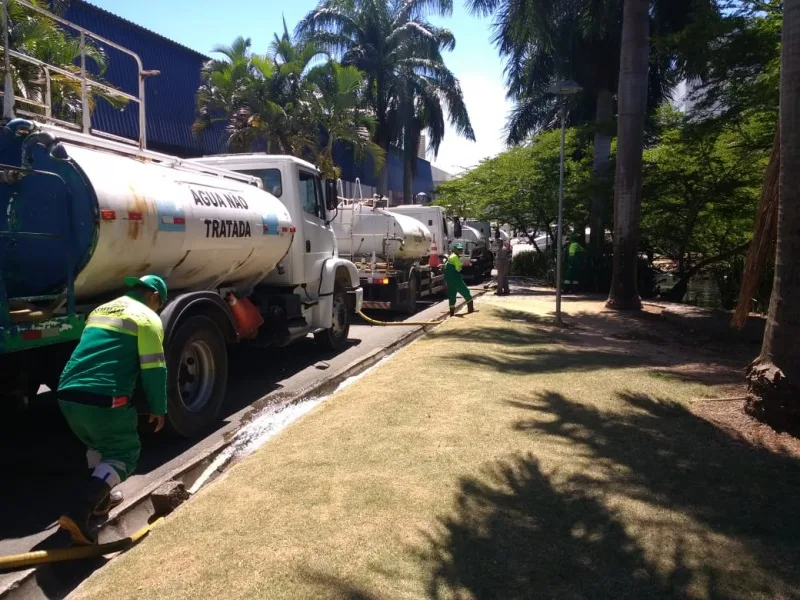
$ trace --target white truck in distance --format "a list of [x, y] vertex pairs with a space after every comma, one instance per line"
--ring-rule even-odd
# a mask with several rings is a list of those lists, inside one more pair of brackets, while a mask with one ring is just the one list
[[332, 220], [340, 252], [356, 264], [364, 294], [364, 308], [383, 310], [399, 310], [406, 314], [414, 314], [418, 299], [441, 293], [445, 290], [443, 271], [436, 261], [429, 263], [433, 237], [428, 227], [415, 218], [374, 206], [374, 201], [356, 201], [340, 198], [337, 215]]

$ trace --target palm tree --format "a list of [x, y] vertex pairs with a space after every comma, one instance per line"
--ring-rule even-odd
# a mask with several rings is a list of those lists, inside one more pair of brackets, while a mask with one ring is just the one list
[[245, 151], [260, 147], [287, 154], [301, 155], [305, 148], [313, 144], [314, 134], [308, 97], [311, 88], [307, 76], [313, 62], [321, 52], [309, 45], [295, 48], [291, 43], [277, 36], [269, 54], [261, 55], [251, 52], [251, 40], [238, 37], [231, 46], [217, 46], [212, 51], [224, 55], [223, 60], [211, 60], [203, 67], [201, 84], [197, 96], [197, 118], [194, 125], [195, 132], [201, 134], [218, 122], [225, 122], [229, 146], [235, 151]]
[[614, 202], [614, 253], [612, 282], [607, 307], [619, 310], [637, 310], [641, 308], [637, 287], [638, 239], [642, 192], [642, 160], [648, 85], [649, 37], [649, 0], [625, 0], [621, 52], [618, 99], [619, 105], [617, 163]]
[[203, 80], [197, 96], [197, 118], [193, 127], [198, 134], [208, 131], [215, 123], [225, 122], [229, 146], [235, 151], [251, 151], [256, 148], [308, 158], [316, 161], [327, 178], [339, 176], [333, 160], [333, 148], [336, 143], [346, 145], [358, 156], [369, 153], [376, 165], [383, 166], [383, 151], [370, 140], [375, 122], [361, 107], [366, 88], [362, 73], [354, 67], [343, 67], [333, 61], [312, 42], [294, 43], [285, 24], [282, 36], [276, 35], [266, 56], [252, 53], [250, 40], [240, 37], [229, 46], [216, 46], [213, 51], [223, 55], [223, 59], [209, 61], [204, 67], [202, 75]]
[[404, 203], [410, 203], [413, 193], [413, 178], [416, 174], [418, 149], [422, 133], [425, 131], [428, 142], [428, 150], [436, 157], [445, 134], [445, 107], [458, 132], [468, 138], [475, 140], [458, 80], [447, 69], [435, 64], [423, 64], [419, 60], [420, 74], [410, 74], [404, 78], [407, 84], [403, 89], [399, 99], [401, 132], [399, 138], [402, 143], [404, 160], [404, 174], [403, 187]]
[[[611, 141], [613, 132], [614, 98], [618, 85], [623, 13], [623, 3], [618, 0], [551, 0], [547, 2], [531, 2], [512, 0], [467, 0], [468, 7], [480, 16], [495, 15], [494, 40], [507, 62], [508, 96], [516, 102], [508, 123], [508, 144], [521, 143], [533, 133], [557, 122], [558, 101], [546, 92], [554, 81], [569, 79], [578, 82], [585, 90], [570, 115], [573, 126], [594, 121], [594, 181], [589, 222], [591, 228], [590, 251], [594, 258], [599, 257], [603, 249], [606, 207], [605, 184], [609, 178]], [[689, 70], [685, 56], [695, 54], [695, 45], [686, 46], [683, 54], [661, 41], [660, 50], [649, 57], [648, 110], [652, 111], [668, 97], [677, 81]], [[655, 32], [669, 34], [683, 29], [694, 18], [716, 14], [714, 0], [652, 0], [651, 26]]]
[[362, 73], [354, 67], [346, 67], [332, 61], [315, 70], [311, 77], [314, 90], [311, 96], [313, 109], [313, 122], [318, 125], [320, 139], [315, 148], [316, 162], [325, 177], [337, 179], [341, 176], [340, 169], [334, 164], [333, 153], [334, 145], [341, 144], [350, 148], [358, 159], [368, 153], [377, 168], [382, 168], [385, 160], [384, 150], [372, 141], [372, 133], [375, 127], [375, 119], [362, 109], [362, 99], [366, 91], [365, 81]]
[[[441, 51], [453, 49], [455, 41], [449, 30], [431, 25], [426, 19], [429, 14], [449, 15], [452, 11], [452, 0], [323, 0], [315, 10], [310, 11], [298, 26], [297, 31], [303, 38], [314, 42], [341, 60], [342, 64], [358, 68], [367, 78], [366, 103], [377, 121], [373, 140], [388, 154], [391, 144], [402, 143], [409, 152], [414, 138], [420, 139], [416, 128], [438, 127], [438, 121], [432, 118], [427, 122], [417, 113], [418, 99], [423, 104], [437, 103], [442, 114], [442, 102], [446, 106], [451, 122], [459, 133], [472, 140], [474, 136], [458, 81], [445, 66]], [[379, 190], [385, 194], [388, 189], [388, 174], [385, 168], [379, 180]], [[441, 137], [438, 131], [431, 130], [432, 137]]]
[[796, 427], [800, 416], [800, 357], [797, 350], [800, 322], [800, 237], [797, 233], [800, 228], [800, 98], [797, 93], [800, 82], [800, 0], [785, 0], [784, 5], [781, 62], [780, 105], [780, 159], [778, 225], [775, 273], [767, 323], [760, 356], [748, 368], [748, 398], [746, 408], [752, 414], [779, 427]]

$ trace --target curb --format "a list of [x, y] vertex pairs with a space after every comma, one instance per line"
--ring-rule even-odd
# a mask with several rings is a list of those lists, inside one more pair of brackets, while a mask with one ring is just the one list
[[[332, 392], [341, 382], [370, 368], [382, 360], [436, 328], [439, 324], [410, 326], [411, 330], [402, 334], [397, 340], [382, 348], [378, 348], [346, 365], [330, 375], [295, 393], [289, 394], [278, 389], [262, 397], [232, 416], [233, 422], [221, 429], [222, 439], [196, 454], [189, 462], [176, 467], [148, 485], [112, 512], [108, 520], [101, 526], [99, 534], [102, 541], [107, 537], [121, 539], [129, 536], [147, 523], [156, 513], [153, 501], [153, 493], [168, 482], [178, 482], [189, 490], [212, 464], [215, 459], [235, 440], [236, 432], [268, 406], [277, 411], [309, 397]], [[61, 582], [63, 577], [54, 572], [59, 563], [47, 564], [20, 572], [19, 578], [0, 591], [0, 600], [24, 600], [53, 597], [54, 592], [60, 597], [67, 596], [81, 585], [95, 570], [90, 566], [84, 566], [82, 570], [80, 561], [74, 561], [75, 572], [63, 579], [80, 582], [76, 585], [62, 584], [63, 590], [50, 589], [53, 582]], [[219, 465], [203, 483], [199, 491], [223, 472], [236, 459], [232, 458]], [[445, 299], [430, 308], [443, 306], [436, 320], [446, 321], [448, 308]], [[40, 577], [49, 583], [47, 594], [40, 588], [38, 581]], [[484, 292], [474, 292], [474, 298], [480, 297]], [[457, 310], [465, 306], [463, 302], [457, 305]], [[112, 560], [115, 554], [107, 559]]]

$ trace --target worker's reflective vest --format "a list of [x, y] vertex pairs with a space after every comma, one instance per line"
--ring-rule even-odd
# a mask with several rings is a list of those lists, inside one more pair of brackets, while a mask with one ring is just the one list
[[453, 269], [457, 272], [461, 272], [463, 265], [460, 256], [454, 253], [452, 253], [448, 258], [445, 265], [445, 270], [451, 269], [452, 271]]
[[139, 300], [134, 291], [125, 296], [118, 298], [95, 309], [89, 316], [79, 344], [73, 353], [62, 374], [58, 390], [73, 390], [114, 397], [132, 397], [140, 376], [151, 414], [165, 414], [167, 405], [166, 384], [166, 365], [163, 347], [163, 328], [159, 316]]

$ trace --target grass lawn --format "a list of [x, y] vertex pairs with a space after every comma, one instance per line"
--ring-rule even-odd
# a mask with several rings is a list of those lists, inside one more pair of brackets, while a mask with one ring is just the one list
[[600, 302], [566, 302], [572, 327], [557, 330], [551, 323], [552, 297], [481, 301], [478, 314], [454, 318], [312, 412], [184, 505], [138, 547], [118, 558], [75, 593], [78, 598], [288, 598], [785, 598], [800, 597], [800, 521], [794, 513], [800, 498], [800, 471], [796, 457], [762, 448], [693, 414], [702, 398], [731, 395], [729, 385], [741, 381], [745, 357], [730, 346], [699, 344], [644, 315], [636, 319], [604, 312]]

